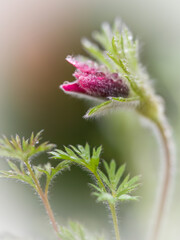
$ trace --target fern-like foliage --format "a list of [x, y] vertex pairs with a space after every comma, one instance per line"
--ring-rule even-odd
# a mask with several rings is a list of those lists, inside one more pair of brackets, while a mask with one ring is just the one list
[[0, 178], [14, 179], [19, 180], [24, 183], [26, 183], [30, 185], [34, 188], [35, 188], [35, 185], [31, 175], [30, 175], [28, 170], [25, 167], [24, 163], [22, 161], [19, 166], [11, 161], [9, 160], [8, 159], [8, 164], [11, 170], [7, 171], [2, 171], [1, 169], [0, 174]]
[[[41, 140], [42, 131], [41, 131], [35, 135], [32, 133], [30, 138], [25, 140], [24, 138], [20, 139], [20, 138], [17, 134], [15, 138], [13, 137], [9, 140], [4, 136], [0, 141], [0, 156], [8, 160], [8, 164], [11, 170], [7, 171], [0, 171], [0, 178], [13, 178], [21, 181], [30, 185], [36, 189], [35, 179], [33, 179], [32, 174], [33, 174], [38, 182], [39, 182], [43, 174], [46, 176], [46, 185], [44, 190], [47, 194], [50, 183], [55, 176], [59, 173], [69, 168], [69, 164], [67, 160], [60, 163], [55, 167], [54, 167], [49, 163], [40, 166], [36, 166], [31, 163], [31, 159], [43, 152], [51, 151], [56, 145], [45, 142], [39, 144], [40, 138]], [[20, 161], [13, 161], [17, 159]]]
[[[0, 140], [0, 155], [7, 160], [9, 165], [10, 169], [9, 171], [0, 171], [0, 178], [14, 179], [19, 180], [32, 186], [39, 196], [40, 197], [55, 231], [57, 235], [59, 234], [57, 225], [48, 199], [48, 194], [49, 186], [53, 178], [59, 173], [69, 168], [69, 161], [66, 160], [61, 162], [55, 167], [48, 163], [42, 166], [35, 166], [33, 163], [32, 158], [42, 152], [49, 151], [56, 145], [46, 142], [39, 144], [40, 137], [42, 132], [40, 132], [35, 135], [32, 133], [30, 138], [26, 140], [24, 138], [20, 139], [20, 138], [17, 134], [15, 138], [13, 137], [9, 140], [5, 137]], [[43, 187], [40, 180], [43, 174], [46, 176], [46, 180], [45, 187]], [[12, 158], [12, 161], [8, 160]]]
[[130, 179], [130, 175], [128, 175], [121, 181], [123, 175], [125, 170], [125, 165], [121, 166], [120, 168], [116, 170], [116, 164], [114, 160], [111, 161], [110, 165], [104, 161], [104, 166], [108, 175], [105, 174], [99, 169], [100, 155], [102, 151], [102, 147], [101, 146], [96, 149], [94, 147], [91, 154], [90, 148], [88, 144], [86, 144], [85, 147], [78, 145], [78, 147], [71, 146], [68, 148], [64, 146], [65, 151], [60, 150], [56, 149], [55, 151], [51, 152], [53, 158], [58, 159], [65, 160], [79, 165], [84, 167], [94, 174], [96, 181], [97, 185], [89, 184], [96, 190], [93, 194], [96, 196], [98, 201], [107, 202], [111, 204], [115, 204], [119, 201], [130, 200], [136, 200], [139, 198], [136, 196], [132, 196], [131, 193], [140, 185], [139, 181], [140, 177], [136, 176]]
[[107, 202], [112, 203], [110, 204], [115, 204], [120, 201], [131, 200], [136, 200], [139, 198], [136, 196], [132, 196], [131, 194], [134, 190], [138, 188], [140, 184], [139, 182], [140, 178], [140, 176], [136, 176], [130, 179], [130, 175], [129, 174], [121, 181], [122, 178], [125, 171], [125, 165], [120, 166], [117, 170], [116, 162], [113, 159], [108, 166], [108, 163], [104, 161], [104, 166], [106, 170], [107, 175], [105, 174], [100, 170], [98, 170], [98, 173], [101, 179], [105, 185], [105, 188], [100, 187], [93, 184], [90, 185], [95, 189], [95, 192], [92, 194], [96, 196], [98, 201]]
[[69, 226], [67, 227], [61, 227], [60, 230], [60, 234], [59, 234], [62, 240], [104, 240], [104, 237], [100, 236], [91, 237], [87, 232], [83, 226], [79, 223], [75, 222], [70, 221], [72, 222], [69, 222]]
[[65, 170], [69, 170], [69, 162], [65, 160], [65, 161], [60, 162], [56, 167], [51, 166], [51, 164], [49, 162], [43, 166], [42, 165], [36, 166], [33, 167], [35, 174], [38, 180], [40, 180], [41, 176], [44, 175], [46, 176], [46, 186], [45, 188], [47, 192], [48, 190], [48, 188], [50, 183], [56, 175], [60, 173]]
[[0, 156], [9, 158], [16, 159], [23, 161], [27, 161], [31, 158], [40, 153], [49, 151], [56, 146], [53, 144], [49, 144], [48, 142], [44, 142], [40, 144], [39, 145], [40, 138], [41, 140], [42, 130], [35, 135], [32, 133], [30, 138], [29, 139], [25, 139], [24, 136], [21, 140], [20, 138], [17, 134], [16, 137], [11, 137], [10, 141], [7, 137], [4, 136], [1, 140], [0, 138]]
[[82, 145], [78, 145], [77, 147], [71, 146], [68, 148], [69, 147], [64, 147], [64, 151], [57, 149], [55, 151], [51, 152], [52, 156], [52, 158], [59, 159], [63, 159], [68, 161], [72, 163], [75, 163], [84, 167], [88, 169], [90, 172], [95, 173], [97, 172], [98, 167], [100, 159], [100, 155], [102, 151], [102, 147], [101, 146], [97, 148], [93, 148], [92, 152], [91, 154], [90, 148], [88, 144], [86, 144], [84, 148]]

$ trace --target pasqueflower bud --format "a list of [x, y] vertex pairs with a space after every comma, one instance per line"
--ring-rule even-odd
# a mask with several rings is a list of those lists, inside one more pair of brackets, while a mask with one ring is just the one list
[[118, 73], [110, 73], [107, 68], [103, 70], [103, 66], [98, 66], [96, 63], [92, 62], [83, 63], [68, 55], [67, 60], [67, 61], [77, 68], [73, 75], [76, 79], [75, 81], [70, 83], [66, 82], [60, 86], [66, 93], [75, 94], [82, 94], [93, 97], [102, 99], [110, 97], [124, 97], [124, 98], [128, 97], [129, 93], [129, 88], [125, 81], [119, 77]]
[[98, 42], [101, 47], [92, 43], [86, 39], [83, 39], [82, 43], [86, 51], [92, 56], [94, 60], [85, 60], [82, 58], [75, 58], [69, 55], [66, 59], [69, 63], [73, 65], [76, 69], [73, 75], [75, 78], [75, 82], [65, 82], [59, 87], [66, 93], [87, 98], [91, 98], [104, 101], [103, 103], [91, 109], [85, 116], [88, 117], [107, 112], [107, 110], [111, 110], [124, 107], [131, 107], [136, 108], [137, 111], [143, 115], [156, 121], [161, 114], [163, 108], [159, 101], [159, 97], [155, 95], [147, 74], [139, 61], [138, 52], [138, 42], [133, 40], [133, 37], [130, 31], [124, 26], [120, 26], [119, 22], [117, 21], [112, 29], [108, 24], [102, 24], [102, 32], [95, 32], [92, 37]]

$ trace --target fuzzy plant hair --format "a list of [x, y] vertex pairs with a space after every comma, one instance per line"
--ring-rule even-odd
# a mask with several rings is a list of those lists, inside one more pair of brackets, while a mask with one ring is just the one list
[[73, 75], [76, 81], [71, 82], [65, 82], [59, 86], [65, 93], [74, 95], [78, 97], [92, 99], [100, 101], [100, 104], [93, 107], [85, 114], [85, 118], [89, 118], [106, 114], [110, 111], [114, 111], [123, 108], [133, 108], [142, 118], [142, 116], [150, 122], [154, 127], [163, 148], [163, 165], [160, 178], [161, 186], [160, 184], [155, 210], [155, 214], [153, 220], [153, 228], [151, 229], [149, 239], [154, 240], [159, 239], [160, 230], [162, 227], [164, 221], [164, 217], [172, 187], [173, 172], [174, 164], [174, 157], [173, 142], [171, 134], [171, 130], [166, 117], [164, 104], [161, 97], [156, 94], [151, 82], [151, 80], [145, 69], [141, 63], [139, 57], [139, 45], [138, 40], [134, 40], [132, 34], [125, 24], [118, 20], [116, 20], [112, 27], [107, 23], [104, 23], [100, 32], [94, 32], [92, 36], [93, 38], [98, 44], [93, 43], [86, 39], [82, 39], [82, 45], [91, 58], [80, 56], [74, 57], [69, 55], [66, 59], [69, 63], [73, 65], [76, 69]]
[[[43, 204], [55, 233], [56, 233], [57, 239], [62, 240], [108, 240], [100, 234], [89, 234], [82, 225], [77, 222], [71, 221], [67, 227], [60, 225], [56, 222], [52, 208], [49, 201], [49, 188], [54, 178], [59, 174], [66, 170], [70, 170], [70, 165], [75, 164], [87, 171], [93, 176], [92, 181], [94, 182], [89, 184], [93, 190], [93, 194], [97, 199], [97, 201], [105, 204], [109, 207], [114, 225], [115, 231], [116, 239], [120, 240], [120, 237], [116, 212], [116, 207], [119, 202], [138, 200], [139, 196], [134, 196], [133, 193], [140, 185], [140, 176], [135, 176], [131, 178], [129, 174], [124, 177], [125, 169], [125, 164], [117, 168], [116, 163], [113, 159], [109, 164], [105, 161], [103, 162], [105, 173], [100, 167], [100, 156], [102, 152], [102, 147], [92, 148], [87, 144], [85, 146], [79, 145], [76, 147], [74, 146], [64, 147], [64, 150], [58, 149], [54, 149], [55, 145], [47, 142], [39, 143], [41, 136], [41, 131], [39, 133], [35, 135], [32, 133], [29, 139], [21, 138], [17, 135], [9, 139], [6, 137], [0, 138], [0, 157], [7, 160], [10, 170], [6, 171], [0, 170], [0, 178], [13, 179], [17, 180], [30, 185], [33, 188], [40, 198]], [[36, 161], [38, 156], [43, 152], [48, 152], [51, 157], [49, 160], [57, 159], [58, 163], [55, 167], [49, 162], [43, 165], [37, 165]], [[45, 182], [43, 185], [41, 179], [43, 175], [45, 178]]]

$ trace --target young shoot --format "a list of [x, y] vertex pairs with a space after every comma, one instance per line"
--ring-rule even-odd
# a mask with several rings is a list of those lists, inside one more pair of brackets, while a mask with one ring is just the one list
[[[36, 192], [37, 192], [43, 203], [47, 213], [49, 217], [53, 227], [59, 239], [61, 239], [59, 235], [59, 230], [56, 222], [49, 202], [48, 197], [49, 186], [53, 178], [59, 173], [69, 168], [69, 164], [67, 161], [63, 161], [53, 168], [49, 162], [43, 166], [35, 166], [32, 160], [36, 158], [40, 153], [45, 152], [52, 150], [55, 146], [54, 144], [50, 144], [46, 142], [39, 144], [41, 137], [42, 131], [34, 135], [33, 132], [29, 139], [21, 138], [17, 135], [9, 140], [4, 136], [0, 141], [0, 156], [6, 159], [10, 168], [10, 171], [0, 171], [0, 178], [6, 178], [11, 179], [11, 178], [19, 180], [24, 183], [26, 183], [33, 187]], [[45, 188], [41, 187], [40, 180], [43, 174], [46, 176], [46, 181]]]
[[120, 240], [120, 236], [117, 215], [116, 210], [116, 206], [118, 202], [123, 201], [133, 200], [137, 200], [139, 198], [136, 196], [131, 196], [132, 192], [138, 187], [140, 183], [139, 184], [140, 177], [136, 176], [130, 179], [130, 175], [128, 175], [121, 181], [123, 175], [125, 170], [125, 165], [123, 165], [117, 169], [115, 161], [113, 159], [110, 163], [110, 165], [104, 161], [104, 166], [106, 170], [107, 175], [101, 171], [99, 167], [100, 159], [100, 155], [102, 151], [102, 147], [93, 148], [91, 152], [89, 145], [87, 143], [84, 147], [80, 145], [76, 147], [72, 146], [68, 147], [64, 147], [64, 151], [57, 149], [51, 152], [52, 158], [69, 161], [69, 163], [76, 164], [80, 166], [89, 171], [93, 175], [95, 180], [95, 184], [90, 184], [95, 191], [92, 193], [97, 197], [97, 201], [107, 203], [111, 212], [112, 217], [113, 221], [116, 238], [116, 240]]

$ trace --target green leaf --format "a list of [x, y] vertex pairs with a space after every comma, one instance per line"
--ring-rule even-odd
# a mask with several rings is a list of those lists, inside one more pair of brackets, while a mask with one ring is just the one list
[[134, 176], [133, 178], [129, 180], [128, 185], [128, 186], [132, 186], [138, 182], [139, 182], [141, 176]]
[[81, 146], [83, 145], [78, 145], [78, 148], [80, 152], [80, 154], [79, 154], [82, 159], [84, 159], [85, 162], [89, 162], [90, 160], [90, 149], [87, 145], [87, 143], [85, 147]]
[[[125, 171], [125, 164], [121, 166], [117, 169], [115, 160], [112, 160], [109, 165], [108, 163], [104, 161], [104, 166], [107, 173], [107, 177], [102, 171], [98, 170], [98, 174], [100, 177], [102, 181], [106, 185], [107, 189], [105, 188], [97, 187], [93, 186], [93, 187], [96, 191], [96, 193], [92, 193], [97, 197], [98, 201], [107, 201], [111, 204], [114, 204], [119, 201], [132, 200], [138, 199], [136, 198], [138, 197], [134, 197], [129, 194], [131, 193], [139, 187], [140, 183], [139, 184], [140, 177], [136, 176], [130, 179], [129, 180], [130, 176], [129, 174], [125, 177], [123, 181], [121, 181], [123, 175]], [[112, 196], [110, 198], [109, 194], [110, 195]]]
[[30, 175], [27, 174], [29, 173], [25, 173], [25, 174], [21, 172], [19, 173], [18, 173], [14, 171], [0, 171], [0, 178], [15, 179], [19, 180], [24, 183], [26, 183], [30, 185], [34, 188], [35, 188], [35, 185]]
[[0, 139], [0, 156], [7, 158], [16, 159], [23, 161], [27, 161], [31, 159], [37, 155], [43, 152], [46, 152], [50, 150], [56, 146], [47, 142], [46, 142], [39, 144], [39, 142], [41, 138], [42, 131], [41, 131], [35, 135], [32, 133], [29, 139], [25, 140], [25, 138], [20, 139], [20, 138], [17, 134], [15, 138], [13, 137], [11, 137], [9, 141], [6, 136]]
[[89, 183], [90, 186], [97, 191], [97, 192], [102, 193], [104, 192], [104, 188], [103, 190], [102, 186], [98, 186], [94, 184]]
[[65, 148], [67, 155], [72, 156], [70, 157], [76, 159], [77, 157], [77, 156], [69, 147], [68, 149], [65, 145], [64, 149]]
[[97, 186], [93, 184], [88, 184], [96, 190], [93, 193], [92, 191], [92, 195], [96, 196], [98, 202], [108, 202], [110, 204], [115, 204], [116, 200], [112, 195], [111, 193], [107, 192], [104, 188]]
[[113, 34], [113, 33], [109, 24], [110, 23], [105, 22], [102, 24], [101, 31], [102, 32], [93, 32], [93, 35], [92, 35], [95, 40], [105, 49], [107, 50], [108, 49], [111, 47], [111, 41]]
[[109, 174], [109, 178], [111, 182], [113, 182], [115, 178], [116, 164], [116, 163], [113, 159], [110, 163]]
[[118, 200], [123, 201], [134, 200], [132, 201], [137, 200], [140, 198], [137, 196], [133, 196], [126, 194], [124, 194], [120, 196], [119, 195]]
[[118, 97], [111, 97], [112, 100], [116, 101], [125, 102], [129, 102], [138, 101], [139, 99], [138, 95], [137, 97], [126, 98]]
[[65, 170], [68, 170], [70, 165], [68, 161], [64, 161], [60, 163], [55, 167], [56, 168], [51, 167], [51, 179], [55, 177], [54, 176]]
[[107, 101], [105, 102], [104, 102], [88, 110], [88, 111], [84, 117], [85, 118], [87, 118], [92, 117], [99, 114], [99, 113], [103, 113], [103, 111], [109, 107], [110, 108], [112, 107], [110, 106], [112, 102], [113, 101]]
[[31, 176], [27, 170], [25, 170], [24, 165], [23, 161], [22, 163], [21, 161], [19, 165], [18, 161], [17, 163], [13, 163], [12, 161], [8, 160], [8, 164], [11, 169], [10, 171], [0, 171], [0, 177], [2, 178], [13, 179], [11, 178], [19, 180], [30, 185], [35, 188], [35, 185], [33, 180]]
[[102, 147], [101, 146], [96, 149], [97, 148], [93, 148], [92, 153], [88, 144], [86, 144], [84, 148], [82, 145], [78, 145], [77, 147], [71, 146], [70, 147], [70, 148], [65, 147], [66, 153], [65, 153], [61, 150], [56, 149], [55, 151], [51, 152], [52, 158], [59, 159], [63, 160], [63, 159], [67, 160], [72, 163], [77, 163], [75, 164], [81, 165], [86, 168], [93, 173], [96, 173], [98, 168], [99, 163], [100, 155], [102, 151]]
[[119, 197], [121, 195], [125, 194], [130, 193], [136, 190], [140, 185], [139, 180], [140, 182], [140, 176], [136, 176], [129, 180], [129, 175], [127, 175], [123, 182], [120, 185], [117, 190], [117, 196]]
[[112, 194], [106, 192], [100, 193], [94, 192], [93, 195], [95, 195], [97, 197], [97, 201], [100, 202], [107, 202], [111, 204], [115, 204], [116, 200], [112, 195]]
[[111, 188], [111, 184], [106, 176], [102, 171], [98, 169], [98, 174], [103, 182], [110, 188]]
[[127, 189], [127, 184], [130, 177], [129, 173], [124, 179], [120, 185], [119, 186], [117, 190], [117, 193], [121, 192], [123, 189]]
[[8, 160], [8, 164], [13, 171], [14, 169], [14, 172], [20, 173], [20, 171], [16, 164], [15, 165], [12, 161]]
[[43, 168], [42, 170], [40, 166], [33, 166], [33, 168], [35, 175], [38, 180], [40, 180], [40, 179], [44, 173], [44, 172]]
[[82, 44], [85, 49], [88, 53], [90, 55], [94, 58], [100, 63], [105, 65], [109, 67], [108, 68], [112, 70], [112, 66], [111, 64], [107, 59], [107, 57], [105, 53], [100, 50], [98, 46], [92, 43], [88, 40], [86, 39], [82, 39]]
[[136, 108], [140, 103], [140, 98], [137, 96], [128, 98], [117, 97], [119, 98], [111, 97], [110, 99], [116, 102], [120, 102], [119, 108], [121, 104], [121, 107], [124, 107], [128, 109]]
[[47, 171], [49, 175], [51, 175], [52, 169], [51, 165], [48, 161], [48, 163], [44, 165], [45, 170]]
[[131, 108], [135, 108], [139, 105], [140, 101], [140, 98], [136, 96], [134, 97], [125, 98], [119, 97], [109, 97], [110, 100], [108, 101], [106, 101], [88, 110], [89, 111], [85, 114], [84, 118], [96, 117], [97, 116], [106, 114], [110, 111], [114, 111], [117, 109], [127, 108], [127, 109]]
[[23, 174], [25, 174], [25, 167], [24, 162], [20, 162], [20, 169]]
[[57, 159], [71, 160], [71, 158], [68, 154], [61, 150], [56, 149], [55, 151], [49, 153], [52, 155], [52, 158]]
[[[114, 25], [112, 29], [108, 23], [104, 23], [100, 32], [94, 32], [93, 35], [94, 40], [100, 44], [104, 50], [100, 50], [100, 55], [98, 51], [97, 52], [98, 47], [92, 43], [88, 41], [83, 42], [83, 44], [87, 50], [89, 54], [108, 67], [112, 72], [118, 69], [122, 75], [127, 74], [130, 76], [135, 76], [138, 72], [138, 67], [141, 71], [139, 64], [138, 49], [138, 40], [133, 40], [133, 36], [129, 29], [125, 26], [119, 21], [115, 21]], [[103, 56], [105, 56], [105, 52], [109, 58], [105, 58], [105, 63]]]
[[118, 185], [120, 180], [121, 180], [121, 178], [124, 173], [126, 165], [124, 163], [118, 170], [115, 176], [114, 183], [114, 188], [116, 189]]
[[45, 174], [48, 182], [48, 185], [50, 181], [58, 174], [65, 170], [68, 170], [69, 168], [69, 161], [65, 160], [60, 163], [55, 167], [51, 166], [51, 164], [49, 162], [43, 166], [39, 165], [40, 166], [34, 166], [33, 168], [35, 172], [37, 177], [38, 177], [38, 179], [43, 175], [41, 174]]

